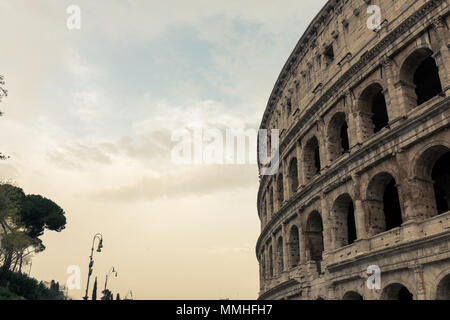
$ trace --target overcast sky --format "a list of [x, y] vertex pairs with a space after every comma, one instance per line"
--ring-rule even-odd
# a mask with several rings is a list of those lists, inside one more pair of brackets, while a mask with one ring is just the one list
[[[102, 288], [107, 270], [115, 265], [119, 276], [109, 282], [109, 287], [123, 296], [130, 288], [137, 299], [256, 299], [259, 288], [259, 272], [254, 248], [260, 229], [256, 207], [258, 179], [256, 165], [203, 165], [181, 166], [171, 163], [170, 153], [175, 143], [171, 139], [172, 130], [200, 126], [208, 128], [257, 128], [276, 78], [290, 53], [311, 20], [324, 4], [325, 0], [286, 0], [282, 1], [240, 0], [215, 1], [89, 0], [0, 0], [0, 27], [2, 31], [0, 57], [0, 74], [4, 74], [9, 95], [0, 105], [4, 115], [0, 120], [0, 152], [12, 157], [0, 163], [0, 179], [14, 182], [28, 194], [40, 194], [58, 203], [67, 213], [67, 228], [60, 233], [48, 232], [42, 237], [48, 249], [34, 257], [31, 275], [41, 280], [66, 282], [68, 265], [79, 265], [82, 271], [81, 290], [70, 290], [69, 295], [77, 299], [84, 295], [89, 252], [93, 235], [99, 231], [104, 237], [104, 251], [95, 255], [94, 276], [98, 276]], [[71, 3], [81, 7], [81, 30], [68, 30], [66, 9]]]

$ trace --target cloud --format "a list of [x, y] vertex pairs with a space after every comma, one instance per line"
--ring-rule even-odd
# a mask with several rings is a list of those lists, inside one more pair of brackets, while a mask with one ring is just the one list
[[116, 201], [123, 202], [152, 200], [163, 197], [174, 199], [187, 196], [200, 196], [209, 195], [231, 190], [237, 191], [251, 187], [256, 187], [257, 183], [257, 175], [256, 166], [247, 165], [235, 166], [214, 166], [200, 166], [190, 170], [183, 170], [177, 173], [165, 175], [158, 175], [143, 178], [135, 184], [103, 189], [94, 195], [93, 199], [105, 201]]

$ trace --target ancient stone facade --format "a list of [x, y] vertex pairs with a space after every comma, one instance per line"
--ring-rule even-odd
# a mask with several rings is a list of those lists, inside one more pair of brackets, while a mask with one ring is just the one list
[[[261, 176], [257, 202], [262, 231], [255, 247], [260, 269], [260, 299], [450, 299], [450, 33], [449, 0], [330, 0], [312, 22], [287, 61], [275, 85], [261, 123], [261, 129], [280, 129], [279, 170], [275, 176]], [[381, 9], [381, 24], [373, 30], [368, 23], [375, 4]], [[380, 287], [372, 277], [378, 267], [380, 272]]]

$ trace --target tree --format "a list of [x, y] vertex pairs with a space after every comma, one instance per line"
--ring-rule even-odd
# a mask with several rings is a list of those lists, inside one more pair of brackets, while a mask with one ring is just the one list
[[113, 293], [108, 289], [106, 289], [102, 291], [103, 295], [101, 299], [102, 300], [114, 300], [113, 295]]
[[96, 276], [93, 288], [92, 296], [92, 300], [97, 300], [97, 278]]
[[65, 228], [66, 220], [63, 209], [50, 200], [38, 195], [26, 195], [21, 188], [8, 184], [0, 184], [0, 226], [1, 230], [0, 261], [3, 262], [2, 271], [10, 270], [14, 271], [18, 267], [20, 273], [23, 260], [32, 254], [45, 250], [45, 247], [39, 237], [43, 234], [45, 229], [51, 230], [59, 232]]

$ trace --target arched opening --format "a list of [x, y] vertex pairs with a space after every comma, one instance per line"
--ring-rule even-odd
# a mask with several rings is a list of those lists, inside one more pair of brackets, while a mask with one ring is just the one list
[[444, 213], [450, 210], [450, 152], [447, 152], [440, 157], [436, 162], [433, 167], [432, 172], [432, 179], [434, 183], [434, 191], [437, 211], [438, 215]]
[[318, 141], [316, 137], [314, 137], [309, 140], [305, 146], [304, 154], [305, 176], [307, 181], [309, 181], [316, 175], [320, 174], [321, 169], [320, 150]]
[[279, 275], [284, 271], [283, 252], [283, 241], [282, 237], [279, 237], [277, 243], [277, 274]]
[[322, 219], [320, 213], [315, 211], [309, 215], [306, 226], [306, 230], [307, 246], [310, 256], [311, 260], [316, 261], [317, 265], [318, 272], [320, 273], [321, 269], [320, 263], [322, 259], [322, 254], [324, 249], [323, 236], [323, 228]]
[[405, 61], [400, 71], [400, 76], [402, 87], [403, 95], [406, 101], [408, 110], [422, 104], [441, 93], [442, 93], [442, 87], [439, 75], [439, 70], [433, 57], [433, 51], [427, 48], [422, 48], [413, 52]]
[[384, 93], [380, 90], [381, 91], [377, 92], [373, 98], [372, 107], [372, 115], [371, 119], [373, 124], [374, 130], [373, 128], [374, 133], [376, 133], [380, 131], [389, 124], [389, 120]]
[[436, 300], [450, 300], [450, 274], [446, 276], [445, 276], [439, 283], [437, 287], [436, 296]]
[[442, 88], [439, 75], [439, 71], [434, 58], [430, 56], [423, 61], [418, 67], [414, 75], [414, 83], [416, 87], [415, 91], [417, 98], [417, 105], [420, 105], [425, 102], [436, 96], [442, 92]]
[[280, 209], [284, 201], [284, 191], [283, 180], [283, 176], [284, 175], [280, 174], [277, 179], [277, 193], [278, 197], [277, 201]]
[[383, 88], [379, 83], [374, 83], [365, 89], [361, 95], [359, 101], [359, 107], [361, 118], [361, 125], [363, 136], [364, 138], [368, 138], [372, 135], [380, 131], [389, 125], [389, 119], [385, 97]]
[[448, 165], [450, 162], [450, 150], [448, 147], [441, 145], [436, 145], [426, 150], [418, 159], [415, 170], [415, 173], [418, 179], [414, 179], [419, 191], [415, 193], [419, 213], [423, 214], [424, 218], [430, 217], [450, 211], [450, 166]]
[[351, 244], [355, 241], [357, 237], [355, 220], [354, 213], [354, 207], [352, 199], [348, 194], [344, 194], [337, 198], [333, 206], [333, 212], [335, 219], [335, 238], [336, 248], [338, 248]]
[[383, 172], [378, 174], [372, 178], [367, 191], [368, 219], [369, 219], [369, 234], [374, 235], [400, 226], [403, 222], [398, 190], [397, 188], [395, 179], [388, 173]]
[[297, 190], [299, 185], [298, 172], [298, 168], [297, 159], [295, 158], [293, 158], [290, 163], [288, 171], [289, 173], [288, 177], [290, 188], [292, 194], [295, 194]]
[[328, 135], [329, 155], [330, 161], [334, 161], [336, 159], [341, 155], [349, 151], [350, 147], [348, 132], [348, 127], [346, 119], [345, 113], [341, 112], [337, 112], [332, 118], [328, 127]]
[[381, 298], [381, 300], [401, 300], [408, 301], [413, 300], [413, 294], [404, 286], [398, 283], [388, 285], [386, 288], [384, 288]]
[[274, 273], [273, 258], [273, 253], [272, 246], [269, 246], [269, 258], [268, 256], [269, 262], [269, 276], [272, 277], [273, 277]]
[[346, 293], [345, 293], [342, 299], [343, 300], [356, 300], [354, 301], [364, 300], [362, 296], [358, 293], [354, 291], [350, 291]]
[[297, 227], [293, 225], [290, 231], [289, 242], [288, 244], [290, 256], [290, 267], [292, 268], [298, 266], [300, 261], [300, 256], [299, 235], [299, 231]]

